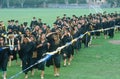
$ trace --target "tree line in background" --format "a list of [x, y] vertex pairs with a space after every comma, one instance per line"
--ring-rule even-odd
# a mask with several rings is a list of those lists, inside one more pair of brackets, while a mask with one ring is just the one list
[[[0, 0], [0, 8], [17, 8], [15, 7], [21, 8], [19, 7], [23, 8], [26, 7], [24, 8], [31, 7], [47, 7], [48, 3], [59, 4], [67, 4], [65, 5], [72, 4], [86, 4], [87, 2], [87, 0], [5, 0]], [[105, 0], [113, 6], [120, 6], [120, 0]], [[95, 1], [93, 0], [88, 0], [89, 1]]]

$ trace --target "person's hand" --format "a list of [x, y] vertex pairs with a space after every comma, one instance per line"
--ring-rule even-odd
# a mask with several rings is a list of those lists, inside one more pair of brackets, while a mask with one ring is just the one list
[[47, 43], [48, 46], [50, 46], [50, 43]]
[[13, 55], [10, 55], [10, 59], [13, 59]]
[[17, 51], [17, 48], [15, 46], [14, 50]]
[[62, 55], [66, 57], [66, 54], [64, 54]]
[[25, 38], [27, 38], [30, 43], [32, 41], [27, 37]]
[[20, 42], [20, 41], [18, 40], [17, 42], [19, 46]]

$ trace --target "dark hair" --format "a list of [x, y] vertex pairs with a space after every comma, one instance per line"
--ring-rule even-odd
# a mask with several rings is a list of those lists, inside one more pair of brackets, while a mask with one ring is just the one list
[[14, 20], [11, 20], [11, 22], [14, 22]]
[[18, 23], [18, 20], [16, 20], [15, 23]]
[[23, 24], [24, 26], [28, 26], [26, 25], [29, 23], [25, 22]]

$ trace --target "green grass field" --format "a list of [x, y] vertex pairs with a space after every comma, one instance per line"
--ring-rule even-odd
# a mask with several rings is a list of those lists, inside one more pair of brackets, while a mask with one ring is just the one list
[[[57, 16], [63, 16], [63, 14], [67, 14], [67, 16], [71, 16], [70, 17], [74, 14], [78, 16], [84, 15], [87, 14], [87, 16], [90, 12], [95, 13], [95, 10], [91, 9], [46, 9], [40, 8], [36, 9], [0, 9], [0, 20], [3, 20], [7, 26], [7, 21], [12, 19], [19, 20], [21, 24], [22, 23], [25, 21], [29, 23], [30, 23], [31, 20], [34, 15], [36, 18], [40, 18], [44, 21], [42, 22], [48, 23], [51, 27], [52, 25], [55, 20]], [[109, 13], [117, 11], [120, 12], [120, 9], [118, 8], [114, 8], [112, 9], [103, 9], [103, 11], [107, 11]]]
[[[120, 45], [115, 45], [108, 42], [111, 40], [120, 40], [120, 32], [118, 32], [114, 35], [116, 36], [112, 39], [104, 39], [103, 35], [98, 39], [93, 39], [91, 47], [87, 48], [82, 48], [78, 53], [74, 55], [74, 58], [70, 66], [65, 67], [64, 68], [62, 64], [60, 72], [61, 76], [56, 78], [56, 77], [53, 76], [53, 67], [47, 68], [45, 70], [45, 79], [120, 79], [120, 55], [119, 48], [120, 50]], [[63, 16], [64, 12], [65, 13], [69, 16], [70, 16], [74, 14], [78, 15], [78, 16], [86, 14], [89, 14], [89, 9], [0, 9], [0, 20], [3, 20], [6, 24], [8, 19], [18, 19], [20, 22], [21, 23], [24, 21], [30, 22], [33, 16], [35, 16], [38, 18], [44, 19], [43, 20], [43, 22], [45, 22], [51, 25], [55, 20], [57, 15], [58, 16]], [[22, 71], [21, 70], [20, 66], [16, 65], [14, 60], [12, 67], [8, 67], [8, 78], [14, 75], [20, 71]], [[34, 76], [31, 76], [31, 73], [29, 73], [29, 78], [27, 79], [40, 79], [40, 71], [37, 71], [37, 69]], [[119, 11], [120, 9], [118, 8], [114, 9], [104, 9], [104, 11], [110, 12]], [[24, 79], [24, 74], [22, 74], [13, 79]], [[0, 76], [2, 73], [1, 71]], [[1, 79], [1, 76], [0, 78]]]

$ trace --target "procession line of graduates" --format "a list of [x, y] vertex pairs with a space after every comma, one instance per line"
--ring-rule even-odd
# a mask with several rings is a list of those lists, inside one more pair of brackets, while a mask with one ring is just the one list
[[[12, 46], [10, 48], [8, 47], [0, 52], [0, 67], [4, 73], [3, 75], [3, 79], [6, 79], [7, 64], [9, 63], [9, 66], [12, 66], [12, 61], [15, 60], [17, 64], [17, 54], [18, 54], [21, 61], [22, 70], [24, 70], [32, 65], [34, 64], [41, 59], [45, 57], [46, 53], [49, 52], [55, 51], [58, 47], [62, 46], [83, 34], [86, 33], [83, 37], [83, 38], [78, 39], [77, 41], [61, 50], [61, 51], [52, 56], [49, 60], [45, 61], [46, 62], [39, 63], [31, 68], [25, 71], [24, 71], [25, 77], [25, 78], [29, 78], [28, 76], [28, 72], [31, 71], [31, 74], [34, 75], [35, 68], [36, 69], [41, 70], [41, 79], [44, 79], [44, 76], [45, 66], [50, 67], [52, 64], [54, 68], [54, 76], [59, 77], [60, 75], [61, 59], [63, 59], [64, 66], [70, 65], [74, 55], [74, 53], [78, 53], [81, 48], [82, 42], [84, 45], [84, 47], [88, 47], [93, 37], [94, 38], [99, 38], [101, 34], [101, 32], [100, 31], [88, 33], [85, 32], [101, 29], [104, 29], [108, 28], [113, 27], [116, 25], [120, 25], [120, 14], [116, 12], [115, 13], [107, 14], [103, 13], [102, 15], [101, 13], [95, 14], [91, 14], [78, 17], [75, 15], [72, 16], [72, 18], [68, 17], [65, 13], [61, 19], [58, 15], [57, 20], [53, 23], [53, 27], [51, 29], [50, 26], [45, 23], [43, 23], [41, 19], [39, 19], [37, 20], [34, 16], [31, 22], [30, 27], [28, 27], [27, 22], [22, 23], [24, 24], [19, 25], [19, 21], [18, 20], [14, 21], [15, 20], [9, 20], [8, 22], [7, 31], [5, 30], [3, 21], [0, 22], [0, 47]], [[105, 30], [104, 31], [103, 33], [105, 37], [106, 40], [109, 35], [109, 38], [113, 38], [114, 36], [114, 27], [113, 29]], [[3, 37], [6, 35], [8, 38]], [[118, 28], [117, 28], [118, 30], [120, 29]]]

